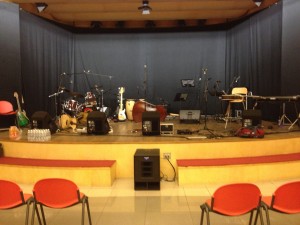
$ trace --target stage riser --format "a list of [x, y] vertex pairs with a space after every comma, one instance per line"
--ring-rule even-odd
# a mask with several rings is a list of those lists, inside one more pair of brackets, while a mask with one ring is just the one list
[[230, 166], [231, 165], [223, 166], [212, 166], [190, 167], [178, 167], [178, 184], [181, 186], [193, 184], [216, 184], [242, 182], [258, 182], [263, 181], [291, 179], [300, 178], [300, 161], [296, 161], [292, 162], [273, 163], [257, 164], [238, 165]]
[[5, 179], [24, 184], [33, 184], [41, 179], [54, 177], [59, 178], [64, 178], [69, 179], [73, 181], [78, 185], [83, 186], [90, 186], [111, 187], [115, 179], [116, 168], [116, 164], [110, 167], [93, 168], [63, 167], [44, 167], [28, 166], [6, 165], [0, 164], [0, 168], [1, 172], [0, 175], [0, 179]]
[[[133, 160], [136, 149], [160, 149], [160, 169], [166, 176], [170, 177], [174, 176], [173, 170], [167, 160], [163, 159], [163, 153], [171, 153], [171, 162], [177, 170], [177, 165], [176, 160], [179, 159], [216, 158], [245, 157], [294, 153], [300, 152], [300, 137], [271, 139], [266, 138], [262, 139], [238, 139], [225, 141], [227, 139], [215, 140], [190, 140], [157, 142], [151, 140], [152, 138], [145, 137], [133, 138], [128, 142], [118, 142], [118, 140], [108, 143], [104, 141], [104, 137], [96, 137], [99, 141], [80, 143], [73, 141], [61, 141], [59, 137], [54, 136], [50, 142], [46, 143], [36, 143], [24, 141], [12, 141], [6, 140], [2, 141], [5, 156], [12, 157], [42, 159], [95, 160], [116, 160], [116, 178], [133, 178], [134, 170], [134, 164]], [[189, 179], [192, 179], [199, 174], [191, 174]], [[237, 176], [243, 177], [246, 176], [238, 171]], [[29, 177], [34, 175], [24, 173], [24, 177]], [[211, 174], [213, 180], [217, 173]], [[259, 170], [254, 173], [260, 173]], [[234, 174], [227, 172], [232, 176]], [[16, 174], [20, 174], [17, 170]], [[290, 176], [287, 172], [286, 176]], [[208, 176], [209, 174], [201, 176]]]

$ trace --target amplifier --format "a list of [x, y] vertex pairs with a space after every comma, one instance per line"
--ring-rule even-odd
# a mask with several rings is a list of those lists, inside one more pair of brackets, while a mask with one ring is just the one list
[[199, 123], [200, 121], [200, 110], [180, 110], [180, 115], [179, 113], [180, 118], [180, 122], [183, 123]]
[[174, 134], [174, 124], [172, 123], [161, 123], [160, 126], [160, 133], [163, 135], [170, 135]]

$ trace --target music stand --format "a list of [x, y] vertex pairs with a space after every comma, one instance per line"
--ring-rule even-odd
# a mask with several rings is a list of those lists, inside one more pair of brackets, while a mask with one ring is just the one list
[[181, 101], [182, 102], [183, 102], [187, 100], [188, 94], [186, 93], [176, 93], [175, 98], [174, 96], [174, 101], [177, 102], [179, 102], [180, 103], [180, 107], [179, 107], [181, 111]]

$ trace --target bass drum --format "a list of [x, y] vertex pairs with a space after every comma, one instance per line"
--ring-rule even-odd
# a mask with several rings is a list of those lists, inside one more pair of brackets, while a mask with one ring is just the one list
[[134, 105], [136, 101], [137, 100], [131, 99], [127, 99], [126, 102], [126, 111], [127, 119], [132, 121], [133, 119], [133, 111], [132, 113]]
[[63, 107], [64, 105], [64, 109], [70, 112], [77, 112], [77, 110], [79, 106], [79, 105], [78, 101], [71, 99], [69, 100], [68, 100], [64, 103]]

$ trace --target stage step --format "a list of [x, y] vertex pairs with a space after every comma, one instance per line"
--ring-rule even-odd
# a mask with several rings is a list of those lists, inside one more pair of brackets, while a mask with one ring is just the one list
[[237, 182], [249, 182], [266, 181], [291, 178], [300, 177], [300, 166], [300, 153], [291, 153], [289, 154], [285, 154], [261, 156], [247, 157], [225, 158], [197, 159], [177, 159], [178, 171], [178, 181], [179, 185], [198, 184], [230, 183]]
[[10, 157], [0, 157], [0, 179], [8, 179], [19, 183], [28, 184], [32, 184], [41, 179], [48, 177], [66, 178], [74, 181], [77, 185], [86, 186], [111, 186], [116, 178], [116, 160], [65, 160], [43, 159], [22, 158]]

